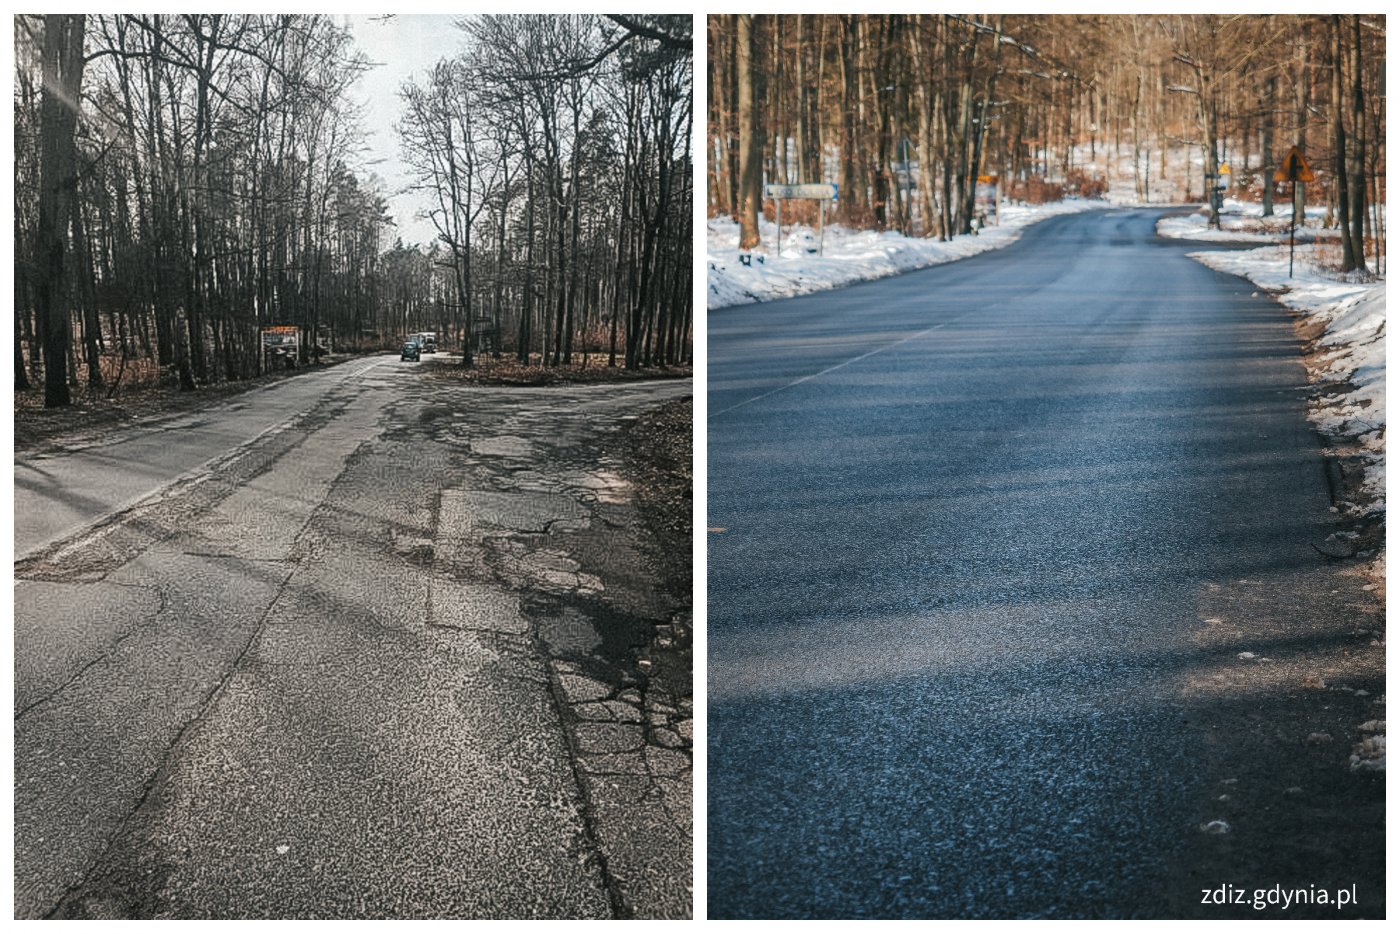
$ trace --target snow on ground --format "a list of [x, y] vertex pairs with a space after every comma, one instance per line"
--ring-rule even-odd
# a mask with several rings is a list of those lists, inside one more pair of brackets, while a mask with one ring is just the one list
[[1242, 276], [1272, 293], [1282, 303], [1303, 315], [1305, 322], [1324, 326], [1317, 342], [1320, 366], [1309, 373], [1315, 382], [1346, 384], [1345, 391], [1325, 395], [1313, 406], [1311, 418], [1330, 439], [1358, 443], [1368, 461], [1364, 490], [1376, 499], [1364, 508], [1367, 513], [1383, 513], [1385, 506], [1385, 281], [1356, 281], [1328, 271], [1313, 262], [1314, 245], [1298, 248], [1293, 277], [1289, 278], [1288, 247], [1275, 245], [1247, 251], [1194, 253], [1189, 255], [1214, 269]]
[[[1208, 228], [1208, 209], [1203, 206], [1197, 213], [1163, 218], [1157, 225], [1158, 234], [1167, 238], [1223, 242], [1286, 243], [1291, 215], [1287, 202], [1275, 205], [1275, 215], [1263, 218], [1260, 204], [1230, 198], [1224, 200], [1220, 217], [1220, 229]], [[1327, 209], [1320, 205], [1307, 205], [1305, 209], [1305, 225], [1296, 229], [1294, 236], [1297, 243], [1310, 242], [1320, 239], [1337, 239], [1337, 233], [1322, 226]]]
[[751, 265], [745, 267], [740, 259], [738, 223], [728, 216], [713, 218], [707, 224], [708, 308], [713, 309], [795, 296], [883, 277], [958, 259], [1012, 243], [1027, 225], [1055, 215], [1106, 207], [1106, 202], [1075, 199], [1034, 206], [1003, 204], [1001, 225], [984, 227], [976, 236], [959, 236], [950, 241], [907, 237], [897, 233], [855, 230], [832, 224], [826, 225], [822, 255], [818, 255], [817, 231], [813, 227], [784, 225], [781, 256], [773, 254], [777, 226], [760, 217], [761, 243], [751, 253]]
[[[1146, 204], [1157, 205], [1184, 203], [1192, 192], [1199, 192], [1202, 185], [1199, 146], [1168, 146], [1166, 152], [1152, 150], [1139, 164], [1146, 186]], [[1106, 197], [1112, 204], [1135, 207], [1143, 206], [1144, 200], [1139, 197], [1135, 180], [1131, 146], [1100, 145], [1092, 156], [1082, 143], [1075, 149], [1075, 163], [1086, 169], [1093, 175], [1107, 178], [1109, 186]]]
[[[816, 254], [816, 230], [810, 227], [785, 225], [781, 255], [773, 255], [776, 226], [764, 216], [760, 218], [761, 241], [747, 267], [740, 262], [738, 223], [726, 215], [709, 220], [707, 227], [708, 309], [714, 309], [811, 293], [959, 259], [1012, 243], [1026, 225], [1050, 216], [1110, 206], [1139, 206], [1134, 187], [1131, 149], [1102, 139], [1095, 148], [1085, 144], [1075, 148], [1071, 161], [1075, 169], [1109, 181], [1109, 192], [1105, 200], [1072, 199], [1036, 206], [1003, 204], [1002, 225], [983, 228], [978, 236], [959, 237], [947, 242], [827, 225], [822, 256]], [[1164, 153], [1154, 149], [1142, 164], [1147, 180], [1150, 204], [1177, 203], [1193, 186], [1198, 194], [1202, 185], [1199, 147], [1172, 146]], [[839, 169], [833, 154], [826, 177], [834, 177]]]

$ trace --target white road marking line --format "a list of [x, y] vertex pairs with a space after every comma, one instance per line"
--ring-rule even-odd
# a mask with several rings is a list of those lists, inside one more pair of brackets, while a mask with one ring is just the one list
[[946, 327], [967, 317], [967, 313], [940, 323], [907, 337], [873, 349], [869, 351], [815, 373], [804, 376], [784, 385], [708, 415], [710, 420], [749, 404], [766, 398], [806, 382], [820, 377], [884, 351], [922, 337], [932, 332]]

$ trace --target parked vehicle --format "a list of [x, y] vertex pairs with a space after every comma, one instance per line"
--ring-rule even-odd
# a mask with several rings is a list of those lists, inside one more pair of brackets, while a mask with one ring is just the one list
[[408, 360], [419, 361], [421, 352], [419, 343], [413, 341], [408, 341], [403, 344], [401, 351], [401, 360]]

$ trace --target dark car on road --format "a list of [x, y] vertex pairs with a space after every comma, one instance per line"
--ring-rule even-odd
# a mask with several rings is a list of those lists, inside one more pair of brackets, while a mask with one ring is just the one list
[[401, 360], [412, 360], [416, 361], [420, 360], [420, 345], [416, 342], [412, 341], [404, 342], [401, 352]]

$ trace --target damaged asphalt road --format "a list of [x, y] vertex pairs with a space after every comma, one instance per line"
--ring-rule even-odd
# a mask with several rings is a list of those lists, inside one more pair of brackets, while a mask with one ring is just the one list
[[[15, 914], [25, 917], [688, 917], [691, 910], [691, 696], [677, 681], [651, 678], [639, 660], [685, 608], [658, 584], [630, 486], [601, 444], [638, 412], [690, 393], [689, 381], [533, 390], [428, 386], [408, 367], [385, 362], [297, 388], [299, 405], [255, 424], [222, 455], [181, 450], [180, 476], [160, 477], [119, 450], [160, 451], [159, 427], [122, 434], [109, 448], [77, 452], [109, 471], [131, 462], [157, 494], [106, 516], [100, 497], [75, 503], [64, 527], [17, 543], [15, 743]], [[49, 493], [69, 466], [62, 455], [17, 465], [17, 477], [42, 477]], [[111, 477], [108, 488], [134, 490], [140, 481]]]

